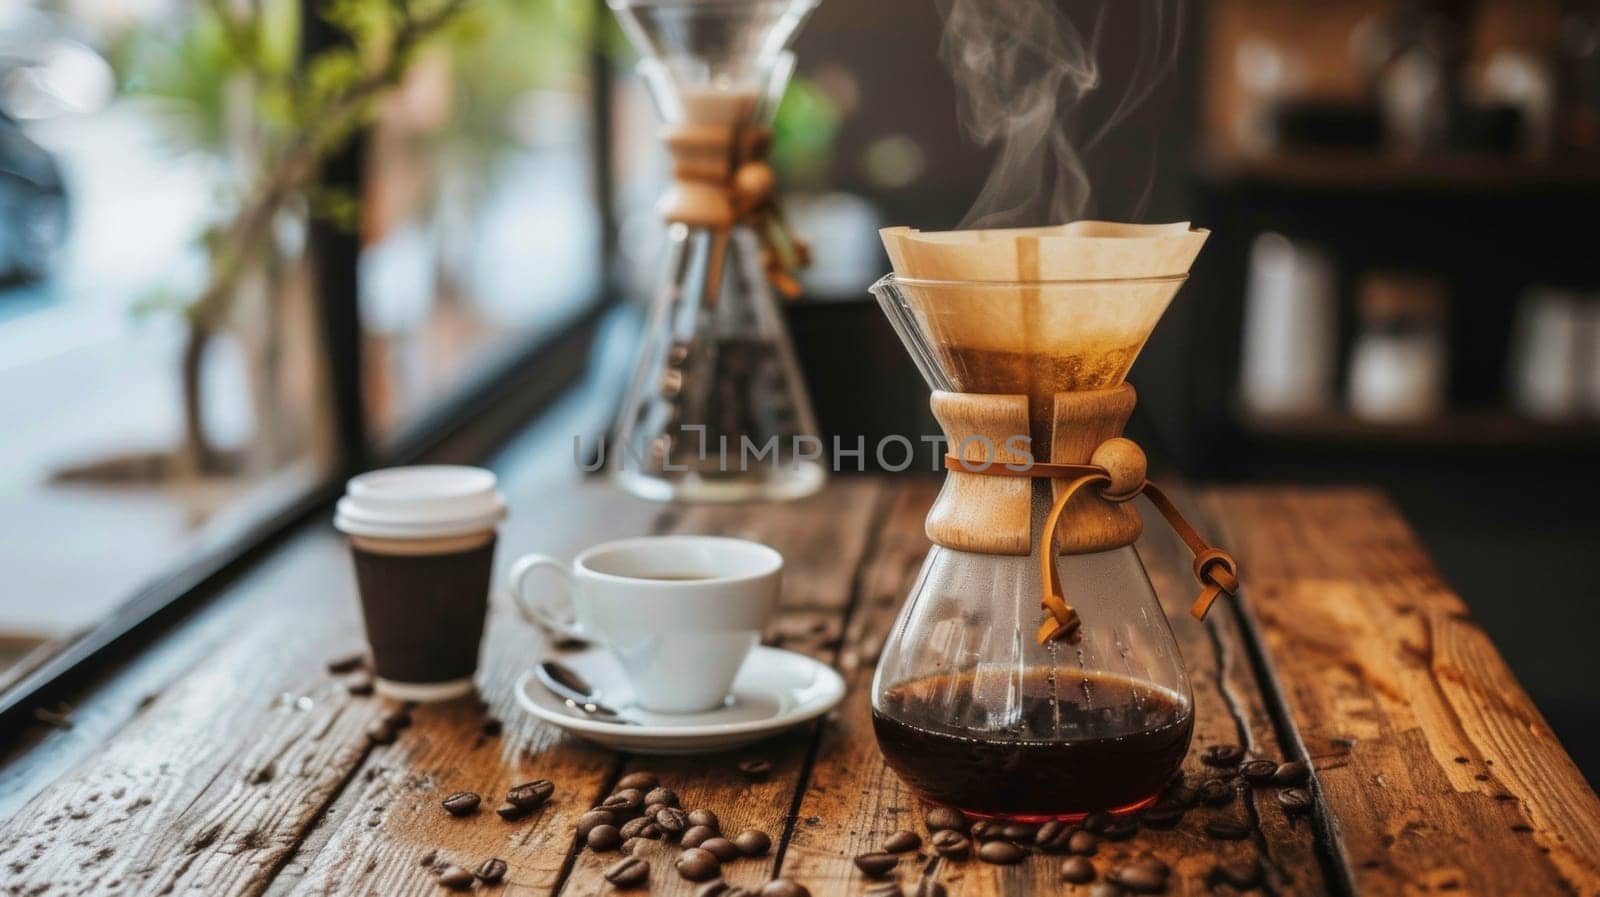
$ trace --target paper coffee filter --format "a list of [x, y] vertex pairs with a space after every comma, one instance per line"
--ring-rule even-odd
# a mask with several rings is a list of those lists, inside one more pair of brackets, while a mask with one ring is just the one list
[[1210, 232], [1192, 227], [1189, 222], [1146, 225], [1086, 220], [1051, 227], [925, 232], [906, 227], [885, 228], [879, 231], [897, 276], [919, 279], [954, 281], [1017, 282], [1143, 278], [1186, 274]]
[[[925, 287], [903, 282], [903, 293], [926, 338], [936, 347], [1053, 356], [1082, 375], [1069, 378], [1069, 389], [1100, 389], [1119, 384], [1182, 282], [1147, 279], [1185, 275], [1209, 233], [1186, 222], [1146, 225], [1096, 221], [1080, 221], [1053, 227], [927, 232], [899, 226], [880, 231], [897, 277], [938, 282]], [[943, 352], [950, 377], [964, 390], [1033, 392], [1023, 383], [971, 382], [987, 378]]]

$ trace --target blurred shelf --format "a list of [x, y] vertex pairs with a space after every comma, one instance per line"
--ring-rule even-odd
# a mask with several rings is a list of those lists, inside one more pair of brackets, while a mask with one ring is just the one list
[[1254, 437], [1289, 443], [1401, 449], [1450, 449], [1483, 450], [1503, 448], [1525, 450], [1541, 448], [1562, 451], [1600, 448], [1600, 420], [1582, 419], [1561, 421], [1532, 419], [1503, 409], [1456, 410], [1426, 421], [1388, 422], [1364, 419], [1339, 411], [1305, 414], [1242, 414], [1240, 419], [1245, 430]]
[[1202, 180], [1217, 186], [1239, 185], [1314, 190], [1406, 191], [1471, 193], [1524, 192], [1572, 189], [1600, 191], [1600, 153], [1575, 154], [1539, 159], [1510, 158], [1469, 154], [1418, 156], [1342, 151], [1315, 152], [1299, 151], [1259, 156], [1213, 151], [1201, 154], [1195, 170]]

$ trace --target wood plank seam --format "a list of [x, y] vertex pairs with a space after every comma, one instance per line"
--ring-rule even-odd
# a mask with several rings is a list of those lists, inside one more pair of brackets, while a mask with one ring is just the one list
[[[874, 494], [874, 506], [870, 515], [866, 541], [851, 579], [850, 595], [843, 613], [840, 628], [841, 633], [847, 633], [860, 605], [866, 572], [877, 551], [886, 520], [894, 502], [895, 490], [884, 488]], [[822, 745], [827, 716], [810, 728], [807, 752], [793, 793], [782, 836], [778, 841], [772, 868], [776, 874], [781, 874], [785, 857], [799, 819], [799, 813]], [[835, 654], [833, 667], [840, 668], [844, 666], [847, 654], [842, 641], [840, 648]], [[847, 671], [840, 669], [841, 675]]]
[[[1241, 577], [1240, 591], [1226, 609], [1241, 634], [1241, 640], [1279, 745], [1313, 768], [1308, 787], [1313, 797], [1313, 845], [1323, 870], [1324, 884], [1338, 897], [1356, 897], [1357, 891], [1350, 858], [1340, 837], [1337, 823], [1323, 796], [1317, 767], [1295, 722], [1283, 692], [1279, 675], [1267, 653], [1251, 608], [1252, 599], [1248, 576]], [[1211, 530], [1220, 533], [1224, 544], [1234, 544], [1226, 516], [1215, 513], [1213, 502], [1204, 502], [1199, 511]], [[1251, 800], [1246, 806], [1259, 833], [1259, 811]], [[1215, 627], [1207, 625], [1214, 640], [1218, 638]], [[1234, 701], [1231, 693], [1225, 691], [1231, 707]], [[1264, 847], [1263, 856], [1272, 856]]]
[[[1323, 870], [1324, 882], [1336, 897], [1355, 897], [1358, 893], [1354, 880], [1350, 858], [1340, 838], [1336, 821], [1324, 799], [1316, 765], [1289, 711], [1276, 671], [1262, 646], [1259, 633], [1249, 609], [1248, 583], [1242, 585], [1228, 612], [1240, 628], [1243, 644], [1279, 744], [1313, 769], [1307, 787], [1314, 799], [1312, 818], [1314, 848]], [[1259, 812], [1253, 800], [1245, 804], [1259, 833]], [[1263, 845], [1263, 856], [1273, 856]]]
[[1355, 881], [1365, 893], [1398, 895], [1433, 889], [1529, 894], [1600, 894], [1600, 803], [1459, 596], [1442, 581], [1411, 530], [1385, 497], [1370, 489], [1231, 489], [1210, 495], [1212, 506], [1247, 523], [1234, 538], [1250, 557], [1251, 621], [1258, 626], [1261, 655], [1284, 674], [1270, 677], [1304, 739], [1336, 753], [1318, 768], [1318, 805]]

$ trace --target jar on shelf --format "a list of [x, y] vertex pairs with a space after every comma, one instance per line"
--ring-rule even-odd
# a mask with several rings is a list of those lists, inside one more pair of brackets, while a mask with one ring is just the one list
[[1436, 417], [1445, 409], [1448, 374], [1447, 297], [1445, 285], [1437, 279], [1418, 275], [1381, 273], [1367, 275], [1360, 284], [1357, 303], [1359, 326], [1349, 365], [1348, 400], [1352, 413], [1361, 418], [1393, 422], [1412, 422]]

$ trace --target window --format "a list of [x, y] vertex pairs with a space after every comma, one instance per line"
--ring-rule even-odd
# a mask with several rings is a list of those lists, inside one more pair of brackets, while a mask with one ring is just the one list
[[[127, 612], [126, 600], [166, 571], [226, 546], [332, 483], [344, 466], [336, 433], [349, 430], [333, 394], [340, 366], [359, 356], [366, 431], [378, 446], [471, 388], [492, 360], [515, 355], [564, 328], [600, 301], [602, 217], [596, 209], [588, 77], [593, 6], [588, 0], [422, 0], [405, 6], [430, 20], [401, 77], [367, 84], [370, 63], [395, 35], [391, 0], [259, 0], [246, 4], [178, 0], [0, 3], [0, 400], [8, 425], [0, 444], [0, 562], [9, 573], [0, 597], [0, 691], [85, 632]], [[299, 148], [340, 145], [346, 132], [358, 133], [359, 175], [346, 181], [305, 179]], [[358, 300], [361, 335], [327, 326], [329, 303]], [[348, 266], [357, 296], [323, 295], [329, 266]], [[352, 252], [309, 252], [329, 234], [344, 234]], [[375, 98], [369, 121], [358, 103], [339, 105], [344, 90]], [[338, 12], [330, 26], [308, 14], [324, 7]]]

